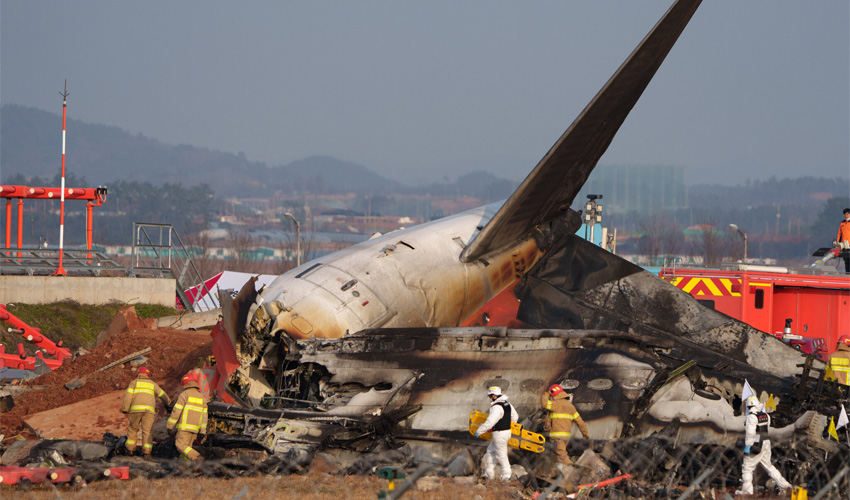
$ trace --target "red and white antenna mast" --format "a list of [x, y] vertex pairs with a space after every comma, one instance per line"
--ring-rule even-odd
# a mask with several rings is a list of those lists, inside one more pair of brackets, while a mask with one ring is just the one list
[[63, 276], [67, 274], [63, 267], [64, 229], [64, 213], [65, 191], [65, 156], [66, 134], [66, 118], [67, 98], [69, 94], [67, 91], [67, 80], [65, 80], [65, 85], [64, 92], [60, 93], [63, 98], [62, 150], [61, 182], [60, 195], [60, 224], [59, 247], [59, 265], [57, 270], [54, 275]]

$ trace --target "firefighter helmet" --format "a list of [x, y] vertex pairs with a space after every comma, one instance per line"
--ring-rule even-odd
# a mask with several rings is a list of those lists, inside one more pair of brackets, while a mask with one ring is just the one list
[[548, 390], [548, 391], [551, 396], [555, 396], [560, 393], [564, 391], [562, 387], [557, 384], [553, 384]]
[[148, 376], [152, 375], [151, 374], [150, 370], [146, 367], [141, 367], [140, 369], [139, 367], [138, 373], [139, 375], [143, 374]]
[[496, 386], [492, 386], [488, 388], [488, 392], [487, 395], [489, 396], [494, 395], [498, 396], [502, 396], [502, 391], [500, 387]]
[[181, 384], [185, 386], [186, 385], [190, 382], [197, 382], [197, 378], [194, 372], [190, 371], [191, 372], [188, 372], [183, 376], [181, 380]]
[[838, 340], [838, 344], [841, 344], [850, 345], [850, 335], [844, 335], [840, 336]]

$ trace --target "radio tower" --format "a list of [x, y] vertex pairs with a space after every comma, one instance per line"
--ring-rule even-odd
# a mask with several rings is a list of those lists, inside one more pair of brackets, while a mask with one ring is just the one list
[[69, 94], [67, 91], [67, 80], [65, 80], [64, 92], [60, 93], [63, 98], [63, 115], [62, 138], [62, 157], [60, 199], [60, 224], [59, 247], [59, 265], [57, 270], [54, 275], [63, 276], [67, 274], [63, 267], [64, 223], [65, 180], [65, 155], [66, 133], [66, 118], [67, 98]]

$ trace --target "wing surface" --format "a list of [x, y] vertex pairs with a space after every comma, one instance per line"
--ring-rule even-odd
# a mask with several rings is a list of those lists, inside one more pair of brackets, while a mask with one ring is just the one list
[[552, 220], [569, 207], [633, 107], [700, 4], [702, 0], [677, 0], [542, 159], [495, 215], [470, 243], [461, 255], [462, 262], [469, 262], [510, 244], [527, 235], [534, 227]]

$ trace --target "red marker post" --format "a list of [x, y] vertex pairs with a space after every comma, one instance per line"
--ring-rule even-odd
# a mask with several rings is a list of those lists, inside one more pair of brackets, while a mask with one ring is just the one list
[[66, 134], [66, 118], [67, 98], [69, 94], [67, 91], [67, 81], [66, 79], [64, 92], [59, 95], [63, 95], [63, 117], [62, 140], [62, 163], [61, 168], [60, 223], [59, 248], [59, 265], [57, 270], [54, 275], [63, 276], [67, 274], [63, 267], [64, 225], [64, 212], [65, 190], [65, 156]]

